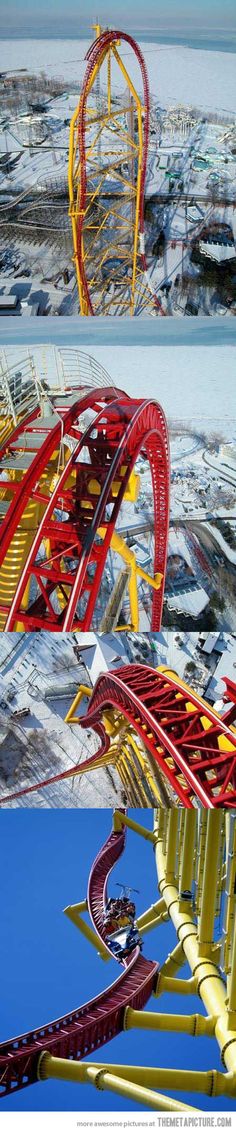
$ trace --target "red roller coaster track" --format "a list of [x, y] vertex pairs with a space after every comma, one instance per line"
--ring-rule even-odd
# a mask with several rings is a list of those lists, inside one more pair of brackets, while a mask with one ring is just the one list
[[[33, 1031], [28, 1032], [0, 1045], [0, 1096], [5, 1096], [36, 1082], [38, 1078], [38, 1067], [40, 1055], [45, 1051], [61, 1058], [72, 1058], [78, 1061], [101, 1047], [108, 1041], [122, 1031], [125, 1007], [131, 1006], [140, 1010], [145, 1005], [155, 986], [158, 964], [143, 958], [137, 946], [127, 960], [123, 962], [124, 971], [116, 981], [96, 998], [70, 1013]], [[94, 927], [100, 939], [104, 940], [103, 923], [103, 914], [106, 897], [107, 880], [110, 872], [123, 851], [125, 836], [123, 830], [121, 834], [112, 832], [93, 864], [89, 879], [87, 901]]]
[[[4, 630], [13, 630], [18, 622], [26, 630], [72, 631], [90, 629], [107, 556], [120, 508], [139, 452], [144, 451], [150, 465], [153, 491], [155, 540], [153, 570], [163, 576], [160, 588], [154, 592], [152, 610], [152, 629], [159, 630], [161, 623], [166, 564], [169, 511], [169, 453], [167, 427], [162, 409], [156, 402], [130, 398], [120, 390], [105, 389], [81, 391], [82, 397], [74, 393], [70, 407], [62, 397], [55, 402], [53, 418], [40, 418], [38, 411], [18, 426], [0, 452], [0, 496], [3, 501], [0, 534], [0, 576], [1, 585], [0, 617], [4, 619]], [[24, 514], [29, 501], [35, 501], [40, 509], [40, 520], [17, 581], [12, 602], [7, 599], [8, 580], [14, 564], [14, 544], [18, 531], [24, 530]], [[65, 448], [74, 447], [61, 471], [57, 467], [56, 486], [51, 488], [55, 467], [55, 451], [64, 437]], [[80, 418], [85, 409], [93, 410], [93, 417], [85, 432], [81, 430]], [[24, 598], [27, 588], [37, 583], [37, 596], [26, 605]], [[6, 471], [16, 472], [18, 479], [5, 479]], [[100, 538], [99, 527], [106, 533]], [[118, 485], [116, 494], [113, 489], [114, 482]]]
[[[139, 735], [180, 801], [187, 808], [192, 807], [197, 798], [205, 808], [236, 806], [236, 734], [220, 716], [205, 702], [176, 678], [142, 665], [128, 665], [115, 672], [103, 674], [98, 678], [85, 716], [80, 718], [80, 726], [87, 728], [92, 726], [102, 738], [101, 755], [108, 750], [110, 741], [102, 724], [103, 713], [112, 707], [127, 719]], [[79, 766], [81, 771], [89, 769], [97, 759], [97, 754]], [[232, 700], [232, 690], [228, 690]]]

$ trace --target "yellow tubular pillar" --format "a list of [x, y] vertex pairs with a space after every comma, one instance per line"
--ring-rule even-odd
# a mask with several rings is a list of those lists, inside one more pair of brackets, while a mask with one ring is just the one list
[[178, 831], [178, 827], [179, 813], [176, 807], [170, 810], [168, 817], [169, 819], [168, 825], [167, 848], [167, 853], [166, 868], [168, 880], [172, 880], [175, 878], [176, 860], [177, 835]]
[[208, 957], [200, 956], [197, 929], [191, 916], [180, 910], [177, 888], [166, 881], [166, 874], [165, 857], [163, 852], [160, 840], [156, 845], [155, 852], [160, 893], [164, 898], [167, 908], [179, 939], [182, 943], [185, 955], [193, 975], [196, 977], [198, 993], [202, 999], [208, 1015], [217, 1016], [215, 1033], [221, 1052], [223, 1062], [227, 1070], [234, 1075], [234, 1087], [236, 1093], [236, 1030], [228, 1030], [228, 1018], [225, 999], [225, 987], [218, 968]]
[[65, 718], [65, 722], [70, 723], [75, 723], [79, 722], [79, 717], [76, 717], [75, 713], [77, 708], [80, 704], [84, 697], [89, 698], [91, 697], [94, 688], [84, 685], [80, 685], [79, 689], [71, 705]]
[[146, 924], [149, 923], [153, 919], [154, 921], [157, 917], [159, 918], [166, 909], [165, 902], [161, 897], [156, 903], [152, 905], [137, 919], [137, 923], [140, 931], [144, 929]]
[[178, 943], [175, 947], [169, 954], [161, 969], [161, 976], [171, 976], [175, 974], [185, 963], [185, 956], [183, 950], [182, 944]]
[[[203, 1092], [209, 1096], [219, 1096], [224, 1095], [234, 1097], [234, 1088], [232, 1075], [223, 1073], [215, 1070], [200, 1071], [166, 1068], [143, 1067], [130, 1065], [108, 1064], [104, 1068], [104, 1064], [94, 1062], [92, 1067], [98, 1070], [105, 1070], [118, 1078], [154, 1089], [167, 1089], [190, 1092], [190, 1091]], [[44, 1066], [43, 1061], [47, 1054], [42, 1055], [42, 1071]], [[44, 1077], [43, 1073], [38, 1072], [38, 1077]], [[84, 1068], [92, 1064], [83, 1063]], [[170, 1100], [163, 1096], [164, 1101]], [[182, 1112], [185, 1107], [182, 1102]]]
[[146, 829], [117, 810], [115, 810], [113, 818], [113, 824], [115, 833], [116, 832], [120, 831], [123, 825], [128, 827], [138, 834], [145, 838], [144, 839], [153, 843], [153, 845], [156, 841], [155, 835], [150, 831]]
[[100, 955], [102, 959], [106, 961], [110, 959], [110, 953], [93, 929], [84, 921], [80, 915], [81, 912], [87, 910], [87, 901], [83, 901], [75, 905], [69, 906], [63, 910], [65, 914], [93, 946]]
[[163, 975], [161, 970], [157, 983], [156, 990], [154, 993], [157, 997], [164, 992], [168, 992], [175, 994], [193, 995], [197, 990], [197, 982], [194, 976], [188, 979], [181, 979]]
[[135, 1028], [147, 1030], [183, 1033], [195, 1036], [203, 1035], [214, 1036], [216, 1019], [215, 1017], [202, 1016], [198, 1014], [188, 1015], [183, 1015], [165, 1014], [160, 1012], [140, 1011], [128, 1007], [125, 1009], [124, 1018], [124, 1030]]
[[146, 923], [143, 929], [142, 930], [142, 935], [144, 935], [148, 932], [155, 928], [159, 925], [162, 924], [168, 920], [168, 915], [166, 910], [161, 916], [153, 918], [150, 922]]
[[43, 1051], [38, 1064], [38, 1079], [55, 1078], [80, 1083], [90, 1083], [100, 1090], [107, 1089], [113, 1093], [126, 1097], [134, 1102], [138, 1102], [155, 1110], [161, 1110], [175, 1112], [189, 1111], [198, 1112], [190, 1106], [184, 1105], [173, 1099], [157, 1093], [122, 1077], [123, 1066], [121, 1069], [121, 1076], [113, 1074], [104, 1066], [99, 1069], [95, 1066], [59, 1058], [55, 1058]]
[[208, 812], [207, 819], [207, 828], [203, 880], [202, 900], [199, 927], [199, 955], [210, 956], [212, 951], [214, 928], [214, 922], [218, 880], [218, 863], [220, 836], [222, 817], [222, 811], [216, 809]]
[[229, 1026], [234, 1028], [236, 1031], [236, 920], [234, 923], [233, 944], [232, 947], [232, 961], [231, 966], [230, 985], [229, 1002], [228, 1006], [229, 1018]]
[[183, 849], [181, 870], [180, 879], [180, 894], [187, 890], [191, 891], [192, 885], [192, 870], [196, 828], [197, 816], [196, 812], [193, 808], [192, 810], [186, 810], [184, 816], [184, 828]]

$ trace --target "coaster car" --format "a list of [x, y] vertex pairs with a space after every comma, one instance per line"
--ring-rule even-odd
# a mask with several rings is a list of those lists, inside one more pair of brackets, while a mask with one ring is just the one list
[[137, 928], [134, 924], [129, 924], [128, 926], [119, 929], [106, 938], [107, 944], [110, 950], [120, 960], [125, 959], [138, 945], [142, 950], [142, 941]]

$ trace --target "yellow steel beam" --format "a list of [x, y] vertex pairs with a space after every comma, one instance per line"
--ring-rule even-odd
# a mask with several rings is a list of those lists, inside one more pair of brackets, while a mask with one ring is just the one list
[[[105, 1070], [115, 1076], [152, 1089], [168, 1089], [187, 1092], [200, 1092], [210, 1096], [218, 1096], [235, 1097], [235, 1080], [232, 1074], [214, 1070], [202, 1071], [149, 1067], [129, 1065], [107, 1064], [104, 1068], [104, 1063], [94, 1062], [92, 1066], [98, 1070]], [[91, 1065], [90, 1063], [82, 1063], [84, 1068]], [[44, 1068], [43, 1055], [42, 1060], [42, 1077]], [[187, 1107], [182, 1103], [181, 1107], [182, 1111]], [[41, 1076], [39, 1065], [38, 1076]], [[164, 1096], [165, 1101], [171, 1100]], [[170, 1109], [169, 1105], [165, 1107]]]
[[140, 931], [143, 931], [147, 923], [150, 923], [150, 921], [160, 917], [165, 911], [166, 913], [166, 908], [164, 900], [161, 897], [157, 902], [152, 905], [137, 919], [137, 923]]
[[194, 976], [184, 979], [170, 976], [163, 974], [163, 970], [161, 968], [158, 978], [156, 989], [153, 993], [158, 997], [163, 992], [168, 992], [175, 994], [193, 995], [197, 990], [197, 981]]
[[142, 1011], [136, 1010], [129, 1007], [125, 1009], [124, 1018], [124, 1029], [127, 1030], [134, 1028], [147, 1030], [172, 1032], [188, 1034], [194, 1036], [199, 1036], [206, 1035], [214, 1037], [215, 1031], [216, 1017], [205, 1017], [199, 1014], [185, 1015], [164, 1014], [160, 1012]]
[[178, 810], [176, 807], [169, 811], [168, 818], [168, 833], [167, 848], [166, 871], [168, 880], [174, 880], [176, 875], [176, 859], [177, 843], [178, 827], [179, 815]]
[[126, 1097], [130, 1100], [153, 1109], [180, 1113], [183, 1109], [192, 1112], [198, 1112], [190, 1106], [183, 1105], [174, 1099], [167, 1097], [122, 1076], [123, 1068], [122, 1066], [120, 1075], [111, 1073], [104, 1065], [99, 1069], [90, 1063], [85, 1063], [56, 1058], [44, 1051], [38, 1062], [38, 1079], [54, 1078], [81, 1083], [90, 1083], [100, 1090], [108, 1089], [113, 1093]]
[[111, 958], [108, 950], [95, 931], [85, 922], [80, 914], [86, 911], [88, 907], [86, 899], [85, 901], [67, 907], [63, 910], [65, 914], [93, 946], [100, 955], [105, 962]]
[[220, 809], [216, 809], [209, 812], [207, 818], [207, 826], [205, 856], [203, 878], [203, 887], [198, 939], [199, 939], [199, 955], [211, 956], [213, 949], [213, 940], [215, 911], [218, 881], [218, 871], [219, 849], [220, 838], [222, 819], [222, 813]]
[[230, 981], [229, 1001], [228, 1005], [229, 1019], [229, 1026], [233, 1028], [236, 1032], [236, 918], [234, 924], [233, 935], [232, 958]]
[[183, 950], [182, 944], [180, 941], [168, 955], [161, 969], [161, 974], [164, 976], [170, 976], [175, 975], [176, 971], [180, 969], [185, 963], [185, 958]]
[[186, 891], [191, 891], [192, 887], [192, 882], [193, 860], [195, 842], [197, 818], [196, 811], [193, 809], [184, 811], [184, 826], [183, 849], [180, 878], [180, 894]]
[[[144, 746], [144, 753], [140, 746], [141, 740], [134, 737], [129, 726], [127, 729], [127, 723], [123, 717], [119, 722], [119, 731], [121, 731], [124, 722], [125, 734], [125, 744], [122, 738], [122, 749], [127, 748], [127, 746], [132, 749], [140, 767], [143, 778], [149, 787], [152, 795], [151, 802], [161, 803], [164, 804], [167, 800], [165, 789], [160, 782], [158, 774], [155, 769], [150, 766], [149, 755]], [[149, 800], [146, 792], [145, 791], [146, 799], [145, 805], [150, 806], [150, 800]], [[136, 774], [135, 767], [134, 768], [134, 774]], [[118, 734], [118, 742], [119, 740], [119, 732]]]
[[142, 778], [142, 774], [135, 764], [128, 744], [122, 742], [120, 756], [117, 761], [117, 771], [119, 775], [120, 760], [122, 760], [128, 771], [131, 783], [135, 788], [137, 792], [138, 804], [145, 807], [149, 806], [149, 801]]
[[114, 831], [120, 831], [124, 825], [131, 829], [135, 832], [141, 836], [146, 840], [151, 842], [155, 845], [156, 839], [155, 834], [148, 830], [140, 824], [129, 818], [126, 814], [122, 814], [119, 810], [115, 809], [113, 817], [113, 823]]
[[75, 716], [76, 710], [80, 704], [84, 697], [89, 698], [91, 697], [93, 691], [92, 687], [81, 684], [77, 693], [66, 715], [65, 720], [66, 723], [78, 723], [80, 718]]

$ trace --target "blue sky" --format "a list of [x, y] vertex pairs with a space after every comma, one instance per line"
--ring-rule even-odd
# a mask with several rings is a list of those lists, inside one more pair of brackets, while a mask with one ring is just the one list
[[[116, 962], [104, 964], [95, 952], [63, 914], [63, 907], [81, 900], [85, 895], [91, 863], [111, 828], [111, 811], [22, 810], [0, 812], [0, 848], [1, 874], [0, 895], [2, 918], [0, 950], [1, 980], [1, 1041], [46, 1022], [80, 1005], [107, 986], [118, 974]], [[134, 1030], [120, 1035], [103, 1049], [104, 1061], [157, 1065], [203, 1068], [221, 1067], [216, 1044], [210, 1040], [161, 1035]], [[126, 1110], [134, 1108], [127, 1100], [96, 1091], [91, 1087], [49, 1081], [31, 1087], [0, 1103], [4, 1110], [36, 1110], [41, 1111]], [[114, 872], [114, 882], [110, 881], [109, 892], [114, 890], [116, 880], [128, 883], [141, 891], [137, 900], [139, 912], [156, 899], [156, 872], [152, 847], [129, 831], [125, 854]], [[170, 948], [176, 943], [172, 926], [168, 924], [145, 937], [145, 954], [162, 962]], [[187, 1100], [203, 1109], [226, 1109], [225, 1099], [203, 1098], [199, 1095]], [[168, 1012], [180, 1011], [181, 998], [166, 995], [159, 1001], [149, 1001], [149, 1009], [158, 1005]], [[129, 812], [150, 829], [152, 825], [152, 812]], [[189, 997], [182, 1009], [190, 1013], [201, 1008], [197, 999]], [[236, 1102], [229, 1107], [236, 1110]]]
[[33, 5], [32, 0], [22, 0], [21, 4], [13, 0], [2, 0], [1, 5], [1, 23], [4, 34], [9, 30], [14, 34], [27, 31], [29, 35], [38, 30], [46, 34], [47, 30], [55, 34], [70, 34], [74, 31], [78, 36], [91, 26], [97, 11], [101, 23], [118, 24], [122, 22], [131, 27], [168, 29], [170, 33], [175, 29], [190, 29], [194, 27], [199, 31], [207, 28], [212, 32], [220, 28], [222, 32], [235, 25], [234, 8], [233, 0], [225, 0], [224, 11], [220, 0], [199, 0], [197, 5], [189, 4], [188, 0], [182, 0], [178, 3], [174, 0], [159, 0], [158, 7], [155, 0], [150, 0], [144, 5], [142, 0], [123, 0], [110, 4], [105, 0], [101, 0], [97, 6], [90, 0], [86, 6], [75, 0], [69, 0], [66, 8], [63, 0], [42, 0], [40, 5]]

